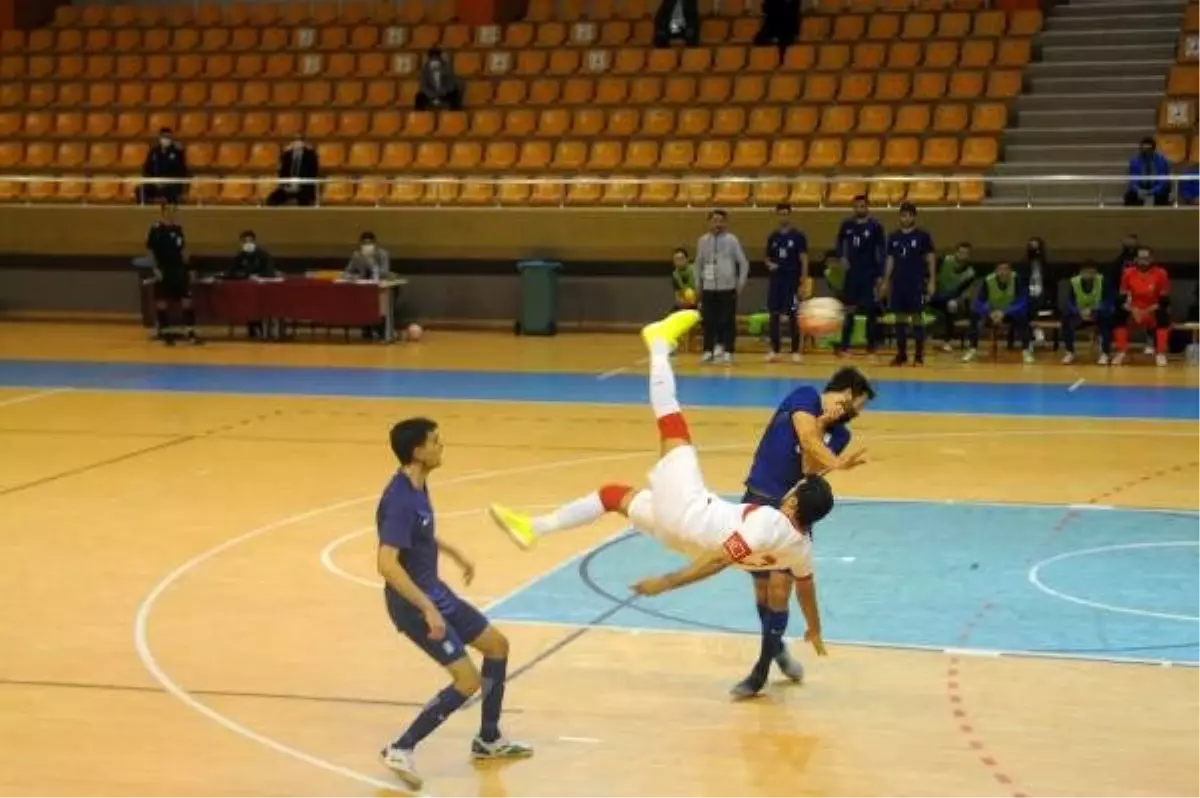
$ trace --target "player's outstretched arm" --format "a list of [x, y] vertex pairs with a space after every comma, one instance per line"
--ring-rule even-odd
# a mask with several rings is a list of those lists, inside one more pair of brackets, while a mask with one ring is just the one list
[[814, 579], [812, 573], [802, 577], [797, 577], [795, 581], [795, 589], [797, 600], [806, 622], [807, 629], [805, 635], [805, 640], [811, 644], [819, 656], [825, 656], [826, 652], [821, 634], [821, 623]]
[[727, 556], [723, 553], [698, 559], [683, 568], [665, 575], [643, 579], [632, 586], [633, 591], [639, 595], [650, 596], [676, 589], [708, 578], [723, 570], [732, 563]]

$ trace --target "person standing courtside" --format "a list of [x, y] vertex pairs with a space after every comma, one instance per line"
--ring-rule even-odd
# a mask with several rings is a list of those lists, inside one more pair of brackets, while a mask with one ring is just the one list
[[800, 335], [797, 317], [798, 308], [802, 293], [808, 290], [809, 264], [806, 236], [791, 223], [792, 207], [787, 204], [779, 204], [776, 209], [780, 227], [768, 237], [766, 248], [766, 263], [769, 273], [768, 301], [770, 348], [766, 358], [769, 363], [779, 356], [781, 346], [780, 333], [780, 317], [785, 315], [788, 319], [792, 360], [798, 363], [800, 359]]
[[193, 344], [200, 344], [195, 328], [195, 317], [191, 289], [192, 277], [188, 268], [189, 258], [183, 229], [175, 220], [176, 205], [164, 202], [161, 207], [161, 219], [150, 226], [145, 245], [153, 260], [154, 290], [156, 322], [161, 339], [168, 345], [173, 346], [178, 338], [169, 323], [169, 310], [172, 303], [179, 304], [187, 338]]
[[915, 341], [915, 354], [914, 365], [923, 365], [925, 340], [924, 307], [926, 300], [934, 294], [936, 257], [933, 240], [928, 232], [916, 227], [917, 208], [912, 202], [903, 202], [900, 207], [900, 228], [889, 235], [887, 239], [884, 288], [887, 293], [888, 307], [895, 319], [895, 330], [897, 342], [897, 354], [892, 362], [893, 367], [908, 363], [908, 334], [911, 325]]
[[[474, 606], [457, 595], [438, 575], [438, 558], [443, 553], [462, 569], [464, 582], [469, 585], [474, 575], [474, 566], [460, 550], [436, 536], [436, 519], [429, 493], [429, 477], [442, 463], [443, 446], [437, 424], [427, 418], [411, 418], [397, 423], [390, 432], [390, 446], [399, 463], [376, 508], [377, 569], [384, 582], [384, 603], [394, 629], [446, 670], [452, 681], [426, 704], [405, 731], [381, 751], [382, 761], [412, 789], [420, 789], [423, 781], [415, 769], [413, 753], [417, 745], [481, 690], [481, 726], [469, 749], [473, 759], [512, 759], [532, 756], [531, 746], [502, 737], [499, 725], [506, 686], [509, 642]], [[482, 667], [476, 668], [466, 649], [468, 645], [483, 654]]]
[[846, 267], [841, 300], [846, 310], [838, 356], [849, 352], [856, 314], [861, 313], [866, 316], [866, 337], [868, 353], [873, 353], [877, 344], [877, 322], [885, 256], [886, 233], [882, 224], [871, 215], [866, 195], [857, 195], [853, 201], [853, 216], [843, 221], [839, 228], [835, 251]]
[[701, 313], [704, 331], [703, 361], [730, 364], [735, 347], [737, 299], [748, 279], [749, 263], [738, 238], [727, 230], [727, 213], [717, 208], [708, 214], [709, 232], [700, 237], [697, 244], [696, 266], [701, 292]]

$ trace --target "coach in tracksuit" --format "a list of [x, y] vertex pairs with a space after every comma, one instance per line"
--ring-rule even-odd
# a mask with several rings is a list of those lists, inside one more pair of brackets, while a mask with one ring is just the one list
[[737, 298], [748, 280], [749, 262], [737, 237], [727, 230], [727, 213], [722, 210], [712, 210], [708, 216], [709, 232], [699, 238], [696, 251], [695, 270], [700, 290], [701, 312], [704, 330], [703, 362], [732, 363], [732, 355], [735, 350]]

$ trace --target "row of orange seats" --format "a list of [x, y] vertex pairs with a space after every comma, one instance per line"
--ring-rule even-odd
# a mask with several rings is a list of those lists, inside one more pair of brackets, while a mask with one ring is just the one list
[[[575, 74], [604, 75], [718, 75], [804, 72], [875, 71], [880, 70], [1021, 68], [1031, 57], [1030, 39], [1012, 39], [998, 44], [988, 41], [910, 43], [806, 46], [791, 47], [781, 64], [775, 48], [716, 47], [681, 51], [626, 48], [611, 50], [500, 51], [462, 53], [455, 60], [455, 70], [461, 78], [519, 76], [567, 77]], [[298, 56], [283, 53], [266, 56], [259, 54], [171, 55], [129, 55], [0, 57], [0, 78], [11, 80], [107, 80], [284, 79], [296, 76], [333, 78], [417, 75], [421, 60], [414, 54], [317, 54]]]
[[[399, 27], [372, 26], [308, 28], [235, 28], [73, 29], [24, 31], [11, 29], [0, 33], [0, 47], [5, 52], [51, 53], [104, 52], [114, 48], [121, 52], [221, 52], [276, 51], [291, 48], [307, 50], [337, 51], [408, 47], [420, 51], [436, 45], [454, 51], [476, 48], [552, 48], [564, 46], [615, 46], [630, 41], [649, 45], [654, 34], [651, 21], [640, 23], [571, 24], [553, 23], [471, 27], [466, 25]], [[1041, 30], [1042, 16], [1038, 11], [990, 12], [956, 12], [874, 16], [806, 17], [800, 25], [800, 42], [921, 41], [928, 39], [997, 38], [1003, 36], [1030, 36]], [[707, 42], [750, 41], [760, 25], [753, 17], [734, 20], [709, 19], [702, 21], [701, 40]]]
[[[1022, 78], [1018, 70], [995, 70], [986, 74], [980, 71], [863, 73], [755, 76], [691, 78], [681, 77], [600, 78], [476, 81], [467, 84], [464, 96], [467, 107], [478, 108], [518, 106], [700, 104], [773, 105], [881, 102], [1000, 99], [1014, 98], [1021, 90]], [[330, 82], [326, 81], [156, 83], [134, 89], [132, 84], [60, 84], [57, 90], [46, 84], [0, 86], [1, 106], [15, 107], [33, 92], [31, 105], [36, 106], [54, 92], [57, 106], [89, 105], [110, 98], [117, 107], [190, 109], [195, 108], [230, 109], [276, 107], [378, 108], [396, 104], [412, 105], [419, 84], [415, 81]], [[28, 111], [38, 121], [48, 112]]]
[[166, 127], [186, 142], [207, 138], [286, 139], [302, 133], [311, 140], [338, 139], [441, 139], [509, 137], [698, 137], [846, 135], [922, 135], [926, 133], [1001, 133], [1008, 123], [1007, 107], [1003, 103], [985, 102], [976, 104], [954, 103], [894, 105], [881, 104], [771, 107], [671, 108], [667, 107], [595, 109], [521, 109], [442, 113], [389, 111], [247, 112], [110, 112], [42, 114], [0, 114], [0, 139], [32, 139], [61, 138], [126, 139], [147, 137]]
[[[252, 3], [237, 2], [189, 4], [171, 3], [132, 5], [65, 5], [57, 8], [53, 25], [58, 28], [232, 26], [314, 25], [375, 23], [392, 24], [447, 23], [456, 17], [456, 0], [407, 0], [403, 2], [290, 2], [278, 3], [256, 0]], [[656, 0], [530, 0], [525, 17], [530, 22], [591, 20], [602, 21], [617, 19], [632, 21], [649, 18], [657, 8]], [[940, 11], [948, 9], [977, 10], [986, 7], [986, 0], [818, 0], [812, 11], [819, 15], [872, 14], [879, 12]], [[700, 3], [701, 16], [736, 18], [759, 13], [760, 5], [749, 0], [706, 0]]]
[[[901, 170], [917, 166], [930, 169], [985, 169], [994, 165], [998, 156], [997, 140], [990, 136], [935, 136], [927, 137], [840, 137], [758, 139], [578, 140], [496, 140], [358, 142], [321, 142], [316, 146], [323, 170], [353, 169], [363, 172], [409, 170], [427, 171], [546, 170], [609, 172], [616, 170], [718, 171], [733, 170], [792, 170], [827, 171], [840, 168]], [[0, 168], [79, 170], [112, 169], [122, 162], [122, 154], [111, 141], [99, 144], [36, 142], [23, 146], [18, 142], [0, 142]], [[203, 140], [188, 147], [188, 166], [200, 170], [273, 170], [278, 152], [273, 145], [233, 141], [216, 143]]]
[[[895, 205], [906, 199], [924, 205], [971, 205], [980, 203], [986, 192], [983, 180], [962, 180], [951, 183], [932, 181], [840, 181], [829, 184], [811, 180], [791, 182], [727, 183], [692, 175], [680, 181], [658, 175], [639, 183], [630, 178], [614, 178], [607, 182], [580, 182], [565, 184], [549, 178], [539, 182], [487, 181], [469, 178], [456, 182], [423, 182], [407, 179], [336, 179], [321, 188], [321, 204], [372, 206], [450, 205], [473, 206], [580, 206], [675, 205], [699, 207], [773, 206], [782, 202], [805, 207], [850, 205], [855, 196], [866, 193], [874, 205]], [[117, 203], [133, 201], [133, 186], [113, 175], [55, 182], [24, 183], [0, 178], [0, 203], [27, 202]], [[188, 193], [188, 201], [197, 204], [261, 204], [275, 186], [270, 183], [253, 184], [235, 180], [195, 180]]]

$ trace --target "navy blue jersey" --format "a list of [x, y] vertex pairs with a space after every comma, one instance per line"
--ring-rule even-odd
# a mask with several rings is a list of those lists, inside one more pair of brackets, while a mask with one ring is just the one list
[[798, 279], [801, 267], [801, 255], [807, 252], [807, 241], [805, 235], [797, 229], [791, 228], [785, 231], [778, 230], [770, 234], [767, 241], [767, 258], [777, 264], [779, 268], [770, 274], [773, 278], [777, 277], [792, 280]]
[[376, 520], [379, 544], [397, 548], [400, 552], [399, 563], [416, 586], [424, 592], [441, 612], [448, 612], [455, 607], [455, 595], [438, 577], [438, 550], [435, 538], [435, 520], [427, 490], [415, 488], [405, 473], [398, 471], [385, 489], [377, 507]]
[[[797, 484], [805, 472], [799, 441], [792, 419], [794, 413], [805, 413], [819, 419], [822, 413], [821, 396], [816, 389], [805, 386], [793, 391], [779, 404], [761, 437], [745, 484], [747, 488], [764, 497], [777, 501]], [[826, 432], [825, 443], [835, 453], [840, 454], [850, 442], [851, 435], [845, 424], [835, 424]]]
[[886, 233], [881, 223], [872, 217], [860, 220], [856, 216], [842, 221], [837, 235], [836, 250], [839, 256], [845, 262], [846, 270], [867, 273], [873, 278], [882, 276]]
[[887, 237], [887, 253], [893, 260], [892, 281], [916, 282], [923, 284], [928, 281], [929, 273], [927, 255], [934, 252], [934, 244], [930, 235], [922, 229], [914, 228], [908, 231], [896, 230]]

